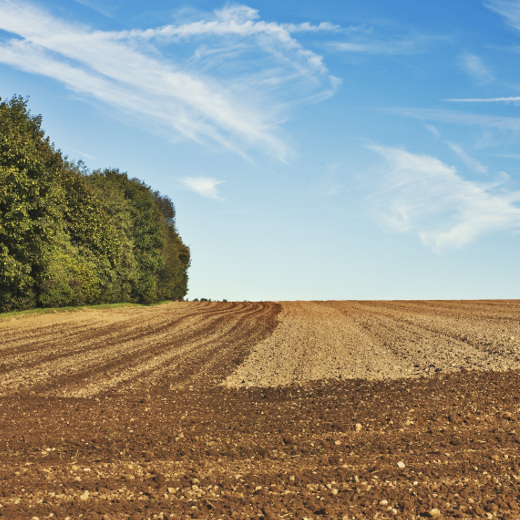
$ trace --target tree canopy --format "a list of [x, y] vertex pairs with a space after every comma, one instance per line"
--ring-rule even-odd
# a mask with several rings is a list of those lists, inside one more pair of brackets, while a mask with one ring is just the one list
[[141, 181], [115, 169], [90, 172], [83, 163], [69, 162], [42, 131], [42, 117], [31, 115], [25, 98], [16, 96], [7, 101], [0, 100], [0, 311], [114, 302], [131, 302], [150, 303], [166, 299], [183, 299], [187, 291], [190, 251], [179, 236], [175, 223], [175, 209], [171, 199], [153, 190]]

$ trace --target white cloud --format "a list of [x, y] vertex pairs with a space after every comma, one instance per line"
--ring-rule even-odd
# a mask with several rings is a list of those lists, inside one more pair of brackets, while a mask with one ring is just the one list
[[260, 49], [277, 59], [282, 58], [289, 67], [298, 69], [303, 74], [327, 73], [321, 56], [303, 47], [291, 34], [306, 32], [326, 32], [339, 30], [339, 26], [326, 22], [315, 25], [306, 22], [299, 24], [282, 24], [259, 20], [260, 16], [258, 10], [242, 5], [234, 5], [215, 11], [214, 19], [201, 21], [180, 25], [168, 25], [153, 29], [124, 31], [113, 34], [117, 38], [128, 38], [149, 40], [170, 41], [191, 40], [210, 37], [228, 38], [232, 37], [239, 38], [241, 42], [233, 41], [233, 53], [237, 54], [256, 49]]
[[328, 22], [321, 22], [320, 24], [316, 25], [309, 24], [308, 22], [304, 22], [299, 24], [283, 24], [282, 26], [289, 32], [308, 32], [331, 31], [340, 31], [341, 27], [335, 24]]
[[[287, 115], [289, 107], [295, 102], [318, 101], [335, 93], [339, 81], [328, 73], [321, 56], [306, 48], [291, 36], [291, 26], [261, 21], [256, 10], [243, 6], [227, 7], [211, 15], [210, 19], [178, 26], [167, 26], [146, 31], [102, 32], [86, 26], [58, 19], [29, 3], [0, 0], [0, 28], [13, 36], [0, 42], [0, 61], [28, 72], [48, 76], [65, 84], [70, 90], [91, 97], [133, 117], [168, 138], [182, 136], [206, 144], [212, 142], [244, 155], [252, 147], [286, 162], [292, 152], [280, 134], [280, 128]], [[294, 32], [331, 31], [334, 26], [325, 23], [317, 26], [302, 23]], [[212, 59], [204, 61], [206, 50], [211, 49]]]
[[224, 182], [210, 177], [201, 176], [199, 177], [187, 177], [181, 180], [181, 181], [185, 187], [195, 192], [203, 197], [220, 200], [224, 200], [219, 195], [217, 187]]
[[520, 104], [520, 96], [514, 96], [512, 97], [506, 97], [484, 98], [471, 98], [449, 99], [444, 100], [450, 102], [469, 103], [507, 103]]
[[462, 57], [462, 64], [467, 73], [472, 77], [478, 82], [482, 84], [491, 83], [494, 79], [493, 75], [480, 57], [475, 55], [467, 54]]
[[437, 158], [426, 155], [416, 155], [399, 148], [372, 146], [370, 148], [384, 158], [385, 163], [377, 173], [378, 190], [369, 197], [374, 213], [383, 226], [394, 231], [416, 234], [424, 244], [438, 252], [467, 245], [486, 234], [510, 230], [520, 230], [520, 192], [509, 192], [501, 188], [501, 183], [491, 185], [481, 184], [462, 178], [454, 167], [445, 164]]

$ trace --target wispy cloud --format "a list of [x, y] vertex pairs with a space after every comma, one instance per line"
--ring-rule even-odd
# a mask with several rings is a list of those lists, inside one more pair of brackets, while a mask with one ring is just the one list
[[445, 140], [442, 136], [440, 131], [436, 127], [432, 125], [426, 124], [425, 127], [429, 132], [442, 142], [446, 144], [458, 157], [470, 170], [472, 172], [480, 174], [487, 174], [488, 170], [486, 166], [476, 159], [468, 154], [461, 146], [452, 142]]
[[520, 2], [517, 0], [488, 0], [484, 2], [484, 6], [496, 12], [505, 18], [511, 26], [520, 29]]
[[212, 199], [223, 200], [218, 192], [218, 186], [225, 181], [220, 181], [214, 178], [203, 176], [198, 177], [187, 177], [181, 180], [183, 185], [190, 190], [195, 192], [203, 197]]
[[441, 135], [439, 131], [434, 125], [426, 124], [425, 123], [425, 128], [433, 135], [437, 138], [441, 138]]
[[458, 98], [446, 99], [445, 101], [449, 102], [460, 103], [507, 103], [520, 104], [520, 96], [513, 96], [511, 97], [506, 97], [484, 98]]
[[451, 142], [447, 141], [445, 142], [454, 153], [468, 166], [471, 171], [481, 174], [487, 174], [488, 168], [480, 162], [474, 158], [469, 155], [461, 146]]
[[[133, 116], [170, 139], [180, 135], [204, 144], [212, 142], [245, 155], [252, 147], [286, 162], [291, 151], [279, 131], [293, 102], [318, 101], [334, 94], [340, 82], [329, 74], [321, 56], [302, 45], [292, 34], [335, 30], [332, 24], [281, 24], [259, 20], [259, 12], [245, 6], [228, 6], [197, 22], [176, 26], [170, 25], [145, 31], [102, 32], [87, 26], [58, 19], [29, 3], [0, 0], [0, 28], [13, 36], [0, 42], [0, 61], [28, 72], [48, 76], [64, 84], [71, 90], [104, 103], [116, 110]], [[209, 51], [212, 60], [205, 59]]]
[[464, 179], [454, 168], [431, 156], [414, 154], [399, 148], [376, 146], [369, 147], [384, 159], [384, 163], [377, 173], [378, 188], [369, 198], [373, 211], [383, 226], [394, 231], [416, 234], [424, 244], [439, 252], [450, 249], [463, 247], [486, 234], [510, 230], [520, 230], [520, 192], [508, 191], [502, 186], [504, 179], [492, 185], [482, 184]]
[[414, 53], [419, 51], [414, 41], [406, 40], [395, 41], [383, 41], [379, 42], [375, 41], [361, 42], [339, 42], [332, 44], [333, 48], [341, 52], [357, 54], [388, 55], [409, 54]]
[[102, 1], [98, 0], [72, 0], [77, 3], [85, 6], [107, 17], [112, 18], [113, 16], [114, 7], [115, 7], [113, 3], [107, 5], [107, 2]]
[[[292, 37], [290, 33], [307, 32], [316, 32], [331, 31], [335, 32], [341, 30], [340, 26], [327, 22], [323, 22], [319, 24], [312, 24], [305, 22], [299, 24], [268, 22], [261, 20], [259, 10], [243, 5], [229, 5], [221, 9], [215, 10], [212, 19], [193, 22], [180, 25], [170, 24], [156, 28], [144, 30], [133, 30], [116, 33], [119, 37], [131, 37], [150, 39], [158, 38], [169, 39], [173, 38], [184, 39], [198, 36], [215, 35], [213, 36], [234, 35], [244, 37], [269, 34], [274, 39], [299, 51], [303, 50], [302, 46]], [[309, 50], [302, 53], [308, 57], [314, 55]], [[269, 46], [267, 39], [263, 44]]]
[[404, 37], [400, 35], [396, 36], [390, 36], [376, 33], [378, 32], [367, 29], [351, 36], [348, 41], [337, 41], [330, 44], [329, 47], [337, 51], [357, 55], [365, 54], [368, 55], [404, 55], [421, 53], [425, 51], [431, 44], [448, 40], [444, 37], [412, 34]]
[[308, 23], [294, 24], [281, 24], [273, 22], [266, 22], [261, 20], [258, 10], [242, 5], [234, 5], [215, 11], [214, 19], [199, 21], [182, 25], [168, 25], [153, 29], [124, 31], [113, 34], [117, 38], [128, 38], [152, 40], [172, 41], [189, 40], [202, 37], [236, 37], [240, 40], [233, 40], [233, 50], [234, 54], [260, 50], [277, 58], [283, 58], [291, 68], [295, 68], [304, 74], [325, 73], [326, 69], [321, 56], [303, 47], [290, 33], [334, 31], [340, 28], [328, 22], [314, 25]]
[[505, 131], [520, 132], [520, 117], [508, 116], [496, 116], [462, 112], [457, 110], [441, 109], [431, 109], [403, 107], [397, 108], [384, 109], [383, 111], [406, 117], [410, 117], [425, 121], [435, 121], [466, 126], [479, 127], [490, 129], [495, 129]]
[[480, 57], [472, 54], [464, 54], [461, 59], [463, 67], [467, 73], [479, 83], [484, 84], [490, 83], [494, 80], [494, 76], [486, 65]]

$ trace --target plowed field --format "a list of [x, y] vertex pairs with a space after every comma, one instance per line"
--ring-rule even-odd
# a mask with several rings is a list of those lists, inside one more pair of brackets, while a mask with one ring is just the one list
[[219, 303], [181, 302], [152, 307], [137, 307], [22, 316], [0, 320], [0, 519], [67, 519], [252, 518], [262, 519], [381, 518], [520, 518], [520, 301]]

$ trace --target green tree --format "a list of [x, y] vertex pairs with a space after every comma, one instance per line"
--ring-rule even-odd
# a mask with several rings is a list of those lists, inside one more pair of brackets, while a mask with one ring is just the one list
[[41, 116], [33, 116], [28, 109], [26, 99], [16, 96], [6, 102], [0, 101], [0, 311], [45, 306], [77, 305], [90, 303], [132, 301], [150, 303], [163, 299], [183, 299], [187, 290], [187, 271], [190, 260], [189, 249], [182, 242], [175, 227], [175, 210], [171, 200], [153, 191], [145, 184], [114, 168], [90, 173], [83, 163], [73, 163], [66, 160], [45, 135], [41, 127]]
[[31, 115], [27, 107], [27, 100], [16, 96], [7, 102], [0, 100], [0, 310], [8, 310], [34, 307], [38, 302], [38, 291], [37, 280], [44, 268], [46, 257], [56, 234], [55, 223], [60, 218], [60, 206], [63, 196], [59, 181], [63, 160], [60, 152], [55, 150], [41, 128], [41, 117]]
[[132, 301], [148, 303], [165, 299], [183, 299], [187, 291], [187, 271], [190, 261], [189, 248], [183, 244], [175, 228], [175, 211], [172, 201], [137, 179], [129, 179], [127, 174], [116, 169], [106, 169], [93, 172], [88, 178], [89, 183], [103, 200], [108, 212], [115, 219], [123, 247], [120, 277], [124, 282]]
[[159, 279], [161, 291], [161, 299], [183, 300], [187, 292], [187, 281], [188, 283], [187, 271], [190, 264], [190, 253], [189, 249], [182, 241], [176, 229], [175, 222], [175, 208], [170, 198], [162, 195], [156, 191], [153, 193], [155, 201], [163, 217], [162, 227], [163, 239], [163, 246], [161, 252], [163, 259], [163, 266], [159, 273]]

